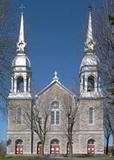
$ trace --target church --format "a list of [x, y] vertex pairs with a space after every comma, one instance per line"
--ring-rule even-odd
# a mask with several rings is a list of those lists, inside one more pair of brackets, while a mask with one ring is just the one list
[[[96, 54], [95, 47], [95, 41], [93, 36], [92, 17], [92, 13], [93, 12], [89, 11], [88, 25], [86, 38], [84, 50], [84, 55], [81, 62], [79, 75], [80, 79], [80, 94], [77, 99], [77, 95], [64, 86], [61, 82], [58, 76], [57, 72], [55, 72], [51, 82], [48, 85], [35, 95], [33, 107], [33, 99], [31, 92], [31, 84], [32, 72], [31, 63], [27, 55], [25, 48], [26, 44], [24, 36], [24, 20], [23, 13], [21, 13], [21, 17], [19, 33], [19, 37], [17, 45], [16, 55], [12, 62], [11, 87], [10, 92], [8, 96], [8, 120], [7, 141], [9, 142], [7, 148], [7, 155], [30, 155], [31, 153], [40, 155], [42, 151], [42, 146], [41, 139], [40, 135], [35, 133], [31, 128], [35, 126], [32, 123], [33, 116], [31, 111], [36, 107], [36, 114], [39, 113], [41, 117], [41, 127], [45, 122], [45, 113], [49, 112], [46, 124], [48, 128], [46, 132], [44, 148], [44, 155], [52, 154], [56, 155], [60, 154], [64, 155], [68, 153], [69, 150], [68, 145], [68, 138], [67, 131], [69, 123], [68, 122], [68, 118], [66, 115], [66, 107], [68, 111], [70, 106], [72, 106], [78, 110], [75, 118], [75, 122], [73, 126], [72, 137], [72, 150], [73, 154], [104, 154], [104, 141], [103, 118], [103, 97], [100, 86], [100, 63], [99, 59]], [[25, 122], [26, 116], [25, 111], [31, 114], [30, 116], [31, 122]]]

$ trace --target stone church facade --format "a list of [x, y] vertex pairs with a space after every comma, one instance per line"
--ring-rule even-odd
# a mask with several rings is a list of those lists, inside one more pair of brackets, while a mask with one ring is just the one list
[[42, 147], [41, 141], [36, 133], [31, 132], [31, 128], [27, 121], [25, 123], [26, 117], [25, 111], [31, 113], [33, 107], [36, 107], [39, 112], [40, 112], [42, 123], [44, 122], [44, 112], [49, 112], [48, 123], [47, 121], [48, 131], [46, 137], [44, 149], [44, 154], [66, 154], [68, 151], [68, 139], [66, 135], [66, 131], [68, 124], [66, 114], [66, 107], [68, 111], [70, 106], [77, 107], [77, 111], [75, 121], [76, 121], [73, 128], [73, 142], [72, 144], [73, 154], [104, 154], [104, 142], [103, 119], [103, 108], [102, 101], [103, 103], [103, 98], [100, 87], [99, 65], [100, 63], [98, 58], [95, 52], [95, 42], [93, 37], [92, 20], [91, 10], [89, 13], [89, 18], [88, 27], [85, 45], [84, 52], [84, 56], [81, 63], [80, 68], [80, 95], [77, 103], [77, 96], [73, 92], [68, 89], [60, 82], [57, 72], [54, 73], [54, 76], [50, 84], [40, 91], [35, 97], [35, 106], [33, 106], [33, 98], [31, 94], [31, 64], [28, 58], [25, 50], [26, 44], [24, 38], [24, 24], [23, 13], [21, 14], [21, 18], [19, 38], [17, 45], [17, 53], [12, 63], [11, 89], [8, 98], [8, 125], [7, 138], [8, 142], [7, 153], [8, 155], [23, 154], [31, 154], [32, 151], [35, 154], [40, 154]]

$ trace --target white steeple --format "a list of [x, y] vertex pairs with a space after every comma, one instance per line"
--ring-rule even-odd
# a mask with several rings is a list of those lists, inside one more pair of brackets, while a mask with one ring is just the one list
[[20, 26], [19, 37], [17, 45], [17, 51], [24, 51], [25, 49], [26, 44], [24, 38], [24, 23], [23, 12], [21, 12], [21, 19]]
[[92, 18], [92, 9], [93, 8], [89, 7], [89, 17], [87, 33], [85, 45], [84, 50], [85, 53], [80, 66], [80, 96], [85, 98], [90, 97], [88, 98], [95, 97], [100, 97], [101, 95], [100, 85], [99, 68], [99, 59], [96, 54], [95, 51], [95, 42], [93, 36]]
[[93, 50], [94, 52], [95, 42], [93, 37], [93, 33], [92, 22], [92, 8], [90, 5], [89, 10], [89, 16], [88, 27], [86, 40], [85, 44], [85, 48], [84, 49], [85, 53], [92, 53]]
[[21, 12], [21, 19], [19, 31], [19, 37], [17, 45], [17, 54], [13, 60], [12, 63], [12, 69], [11, 86], [11, 94], [10, 92], [9, 97], [17, 98], [18, 97], [30, 98], [31, 96], [31, 64], [29, 59], [25, 53], [25, 48], [26, 44], [24, 38], [24, 23], [23, 12]]

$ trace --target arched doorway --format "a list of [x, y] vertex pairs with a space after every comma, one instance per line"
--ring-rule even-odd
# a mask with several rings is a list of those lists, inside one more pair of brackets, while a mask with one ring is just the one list
[[53, 139], [50, 144], [50, 154], [56, 155], [60, 154], [60, 143], [58, 139]]
[[42, 155], [42, 144], [43, 143], [39, 142], [37, 144], [37, 153], [38, 155]]
[[95, 153], [95, 140], [93, 139], [89, 139], [87, 143], [87, 153], [90, 155], [94, 155]]
[[21, 139], [17, 139], [15, 142], [15, 154], [19, 154], [20, 155], [21, 154], [22, 156], [23, 152], [23, 141]]

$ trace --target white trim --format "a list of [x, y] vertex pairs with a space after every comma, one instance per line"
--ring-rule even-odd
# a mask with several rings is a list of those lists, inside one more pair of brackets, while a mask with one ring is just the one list
[[8, 155], [13, 155], [14, 157], [15, 153], [16, 152], [7, 152], [6, 158]]
[[85, 130], [84, 131], [80, 131], [77, 133], [81, 134], [79, 133], [83, 134], [87, 134], [91, 133], [96, 134], [94, 133], [98, 134], [96, 133], [100, 134], [104, 134], [104, 131], [103, 130], [99, 131], [90, 131], [86, 130], [88, 131]]
[[23, 155], [27, 154], [31, 155], [31, 152], [23, 152]]
[[87, 154], [87, 152], [80, 152], [80, 151], [76, 153], [77, 155], [77, 153], [80, 154]]
[[31, 135], [31, 131], [24, 131], [26, 132], [20, 131], [9, 131], [8, 130], [7, 135], [13, 134], [15, 135], [22, 134], [29, 134], [30, 133]]
[[23, 99], [21, 100], [26, 99], [32, 99], [31, 93], [27, 92], [23, 93], [25, 92], [21, 93], [16, 92], [18, 93], [12, 92], [14, 93], [9, 93], [8, 99]]
[[[76, 154], [87, 154], [87, 152], [82, 152], [78, 151], [80, 152], [76, 152]], [[95, 152], [95, 156], [97, 154], [104, 154], [104, 152]]]
[[95, 152], [95, 156], [97, 154], [104, 154], [104, 150], [103, 152]]

